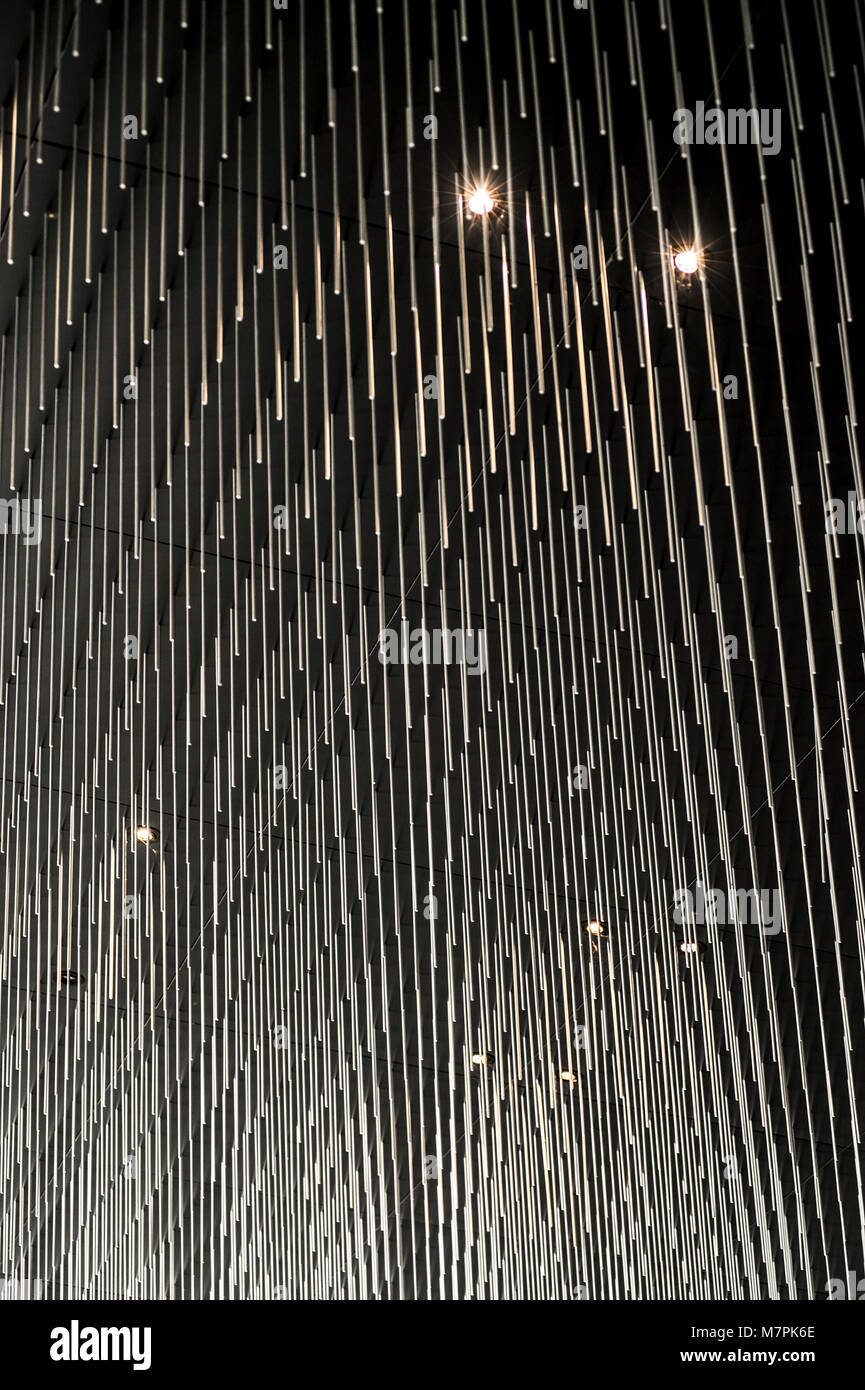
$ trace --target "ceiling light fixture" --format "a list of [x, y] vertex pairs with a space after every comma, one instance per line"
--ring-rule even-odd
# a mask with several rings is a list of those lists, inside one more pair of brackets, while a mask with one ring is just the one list
[[476, 216], [486, 216], [493, 210], [494, 202], [486, 186], [482, 184], [474, 190], [469, 198], [468, 205], [469, 211]]
[[694, 274], [698, 271], [700, 264], [700, 257], [696, 248], [688, 247], [674, 253], [674, 265], [681, 274], [689, 276]]
[[591, 920], [586, 925], [586, 931], [592, 936], [596, 938], [606, 936], [606, 928], [604, 924], [597, 920]]
[[159, 839], [158, 831], [153, 827], [141, 824], [137, 826], [135, 832], [135, 837], [138, 842], [142, 844], [155, 844]]

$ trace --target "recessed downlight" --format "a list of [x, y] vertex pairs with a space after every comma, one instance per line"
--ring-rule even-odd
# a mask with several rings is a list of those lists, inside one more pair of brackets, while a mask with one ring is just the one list
[[494, 201], [486, 185], [482, 184], [476, 187], [471, 193], [468, 200], [468, 209], [475, 217], [487, 216], [493, 211]]
[[698, 957], [704, 953], [706, 949], [706, 944], [701, 941], [693, 939], [683, 939], [678, 944], [679, 953], [689, 957]]
[[692, 276], [698, 272], [701, 261], [700, 254], [696, 247], [688, 246], [674, 252], [673, 259], [676, 270], [684, 276]]

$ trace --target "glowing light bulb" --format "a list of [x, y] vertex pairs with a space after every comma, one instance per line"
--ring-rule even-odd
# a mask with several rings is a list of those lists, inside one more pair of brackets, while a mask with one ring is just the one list
[[597, 937], [603, 937], [606, 933], [606, 928], [600, 921], [592, 920], [586, 924], [586, 931], [591, 935]]
[[476, 216], [481, 216], [488, 215], [492, 210], [494, 205], [493, 200], [485, 186], [480, 186], [474, 191], [469, 199], [468, 206], [471, 213]]
[[674, 263], [677, 270], [682, 274], [689, 275], [696, 273], [699, 268], [700, 260], [698, 252], [695, 248], [685, 248], [674, 255]]
[[142, 844], [148, 844], [158, 842], [158, 832], [152, 827], [145, 825], [139, 825], [135, 831], [135, 836], [137, 841]]

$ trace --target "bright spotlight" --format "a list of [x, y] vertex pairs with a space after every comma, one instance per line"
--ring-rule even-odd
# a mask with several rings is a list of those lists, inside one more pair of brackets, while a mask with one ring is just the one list
[[468, 206], [470, 212], [476, 216], [484, 216], [489, 214], [493, 210], [494, 204], [493, 200], [486, 186], [482, 185], [474, 190], [469, 199]]
[[674, 263], [677, 270], [681, 273], [687, 275], [693, 275], [699, 270], [700, 259], [696, 248], [686, 248], [676, 253], [674, 257]]

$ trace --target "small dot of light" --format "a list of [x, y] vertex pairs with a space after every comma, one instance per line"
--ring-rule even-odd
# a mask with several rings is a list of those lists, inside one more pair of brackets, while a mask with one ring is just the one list
[[586, 931], [591, 935], [597, 937], [603, 937], [606, 933], [606, 929], [603, 923], [596, 920], [592, 920], [586, 924]]
[[561, 1073], [561, 1080], [574, 1084], [577, 1080], [576, 1074], [571, 1071], [563, 1070]]
[[487, 1053], [474, 1053], [472, 1056], [472, 1066], [487, 1066], [492, 1060], [491, 1054]]
[[674, 254], [674, 263], [677, 270], [682, 274], [689, 275], [696, 273], [699, 268], [700, 262], [699, 254], [695, 248], [685, 248]]
[[697, 954], [700, 949], [699, 943], [694, 941], [684, 941], [679, 944], [680, 951], [685, 954]]
[[158, 841], [158, 832], [152, 827], [145, 825], [140, 825], [136, 828], [135, 837], [138, 842], [142, 844], [150, 844]]
[[468, 206], [471, 213], [476, 216], [484, 216], [489, 214], [493, 210], [494, 204], [493, 200], [486, 186], [482, 185], [473, 192], [469, 199]]

